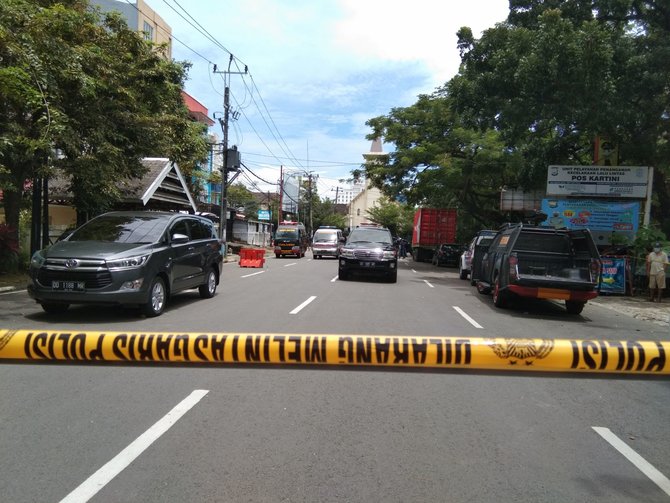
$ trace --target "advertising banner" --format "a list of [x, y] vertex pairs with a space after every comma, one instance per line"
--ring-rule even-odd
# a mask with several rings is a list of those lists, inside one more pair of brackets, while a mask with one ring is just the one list
[[624, 257], [609, 257], [601, 256], [602, 263], [600, 292], [605, 293], [625, 294], [626, 288], [626, 266]]
[[583, 199], [566, 200], [560, 199], [542, 199], [542, 211], [548, 216], [545, 224], [553, 227], [573, 229], [587, 228], [592, 231], [599, 231], [618, 234], [630, 239], [634, 239], [639, 226], [640, 208], [640, 202], [618, 202]]

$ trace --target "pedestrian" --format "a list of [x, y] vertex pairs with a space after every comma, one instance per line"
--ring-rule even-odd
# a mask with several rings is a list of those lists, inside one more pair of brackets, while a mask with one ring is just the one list
[[407, 254], [407, 241], [403, 238], [401, 238], [400, 241], [400, 257], [402, 258], [406, 258]]
[[654, 245], [653, 250], [647, 257], [646, 262], [646, 271], [649, 278], [650, 300], [651, 301], [661, 302], [663, 291], [666, 281], [665, 273], [668, 263], [668, 255], [663, 251], [662, 251], [660, 242], [656, 242]]

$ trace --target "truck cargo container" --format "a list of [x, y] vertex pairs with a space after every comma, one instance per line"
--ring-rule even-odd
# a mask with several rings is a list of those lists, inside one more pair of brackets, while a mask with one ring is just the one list
[[456, 243], [457, 215], [457, 210], [452, 208], [419, 208], [414, 215], [414, 222], [412, 238], [412, 255], [414, 260], [418, 262], [432, 260], [435, 249], [442, 244]]

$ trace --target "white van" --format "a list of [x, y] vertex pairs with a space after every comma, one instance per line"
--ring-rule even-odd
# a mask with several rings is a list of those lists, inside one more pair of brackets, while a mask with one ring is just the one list
[[318, 259], [324, 256], [329, 256], [339, 258], [341, 248], [345, 240], [342, 230], [335, 227], [331, 227], [321, 226], [314, 233], [312, 243], [312, 250], [314, 259]]

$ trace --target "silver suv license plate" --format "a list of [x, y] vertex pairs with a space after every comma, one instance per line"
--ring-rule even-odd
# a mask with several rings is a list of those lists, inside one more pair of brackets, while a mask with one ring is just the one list
[[69, 291], [83, 291], [85, 286], [85, 281], [74, 281], [56, 280], [52, 280], [52, 290]]

